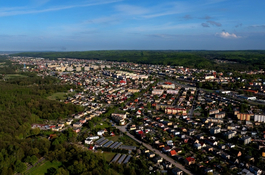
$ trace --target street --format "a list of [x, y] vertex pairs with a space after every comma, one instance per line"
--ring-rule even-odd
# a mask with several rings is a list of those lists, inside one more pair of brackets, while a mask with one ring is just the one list
[[118, 128], [122, 133], [123, 131], [123, 133], [127, 132], [127, 137], [128, 136], [139, 143], [146, 147], [146, 148], [155, 152], [155, 154], [157, 154], [161, 157], [174, 165], [178, 168], [185, 172], [186, 173], [192, 175], [190, 174], [194, 174], [189, 171], [190, 170], [185, 169], [185, 167], [179, 163], [175, 162], [175, 160], [174, 160], [166, 155], [166, 154], [161, 153], [160, 150], [158, 150], [154, 148], [150, 145], [143, 142], [137, 139], [132, 135], [128, 132], [126, 130], [126, 128], [129, 123], [127, 125], [123, 126], [117, 126], [116, 124], [116, 128]]

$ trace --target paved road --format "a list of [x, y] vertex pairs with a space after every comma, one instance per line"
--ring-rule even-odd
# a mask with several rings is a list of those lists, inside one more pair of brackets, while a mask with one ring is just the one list
[[117, 126], [115, 127], [119, 129], [119, 130], [123, 132], [127, 132], [127, 136], [131, 137], [131, 138], [139, 143], [144, 145], [144, 146], [150, 150], [152, 150], [161, 157], [174, 165], [178, 168], [179, 168], [186, 173], [191, 175], [194, 173], [192, 173], [179, 163], [175, 162], [175, 160], [174, 160], [166, 155], [166, 154], [161, 153], [160, 151], [154, 148], [148, 144], [144, 143], [141, 141], [137, 139], [132, 135], [128, 132], [126, 131], [126, 127], [129, 123], [127, 125], [123, 126]]

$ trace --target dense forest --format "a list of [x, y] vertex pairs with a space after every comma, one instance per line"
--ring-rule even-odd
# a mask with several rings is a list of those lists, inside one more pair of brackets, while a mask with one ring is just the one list
[[[144, 50], [130, 51], [125, 50], [121, 51], [95, 51], [73, 52], [29, 52], [14, 54], [12, 55], [39, 57], [54, 59], [61, 58], [93, 59], [99, 60], [118, 61], [131, 62], [147, 64], [159, 64], [177, 66], [184, 66], [202, 69], [202, 68], [206, 69], [225, 70], [229, 71], [234, 70], [246, 70], [265, 69], [265, 51], [170, 51], [152, 51]], [[223, 61], [230, 61], [228, 62], [221, 62]], [[219, 62], [215, 61], [219, 59]]]

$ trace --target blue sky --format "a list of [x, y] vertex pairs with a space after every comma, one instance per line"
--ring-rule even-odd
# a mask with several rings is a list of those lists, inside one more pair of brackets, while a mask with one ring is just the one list
[[174, 50], [226, 50], [249, 49], [265, 49], [265, 1], [259, 0], [254, 2], [249, 0], [167, 0], [160, 1], [155, 0], [70, 0], [9, 0], [0, 2], [0, 51], [72, 51], [95, 50], [165, 50], [169, 49]]

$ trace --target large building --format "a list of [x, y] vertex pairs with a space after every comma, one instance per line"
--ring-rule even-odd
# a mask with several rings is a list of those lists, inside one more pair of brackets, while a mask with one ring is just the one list
[[152, 95], [159, 95], [159, 96], [163, 94], [164, 90], [162, 89], [155, 89], [152, 91]]
[[257, 122], [265, 122], [265, 115], [255, 114], [254, 117], [254, 121]]
[[162, 88], [167, 89], [175, 89], [175, 84], [173, 84], [169, 82], [166, 82], [160, 86], [162, 86]]
[[167, 90], [167, 94], [178, 94], [179, 90]]
[[250, 121], [251, 114], [243, 113], [237, 113], [237, 116], [238, 120], [243, 120]]
[[186, 109], [184, 108], [172, 108], [168, 107], [166, 108], [165, 109], [165, 113], [168, 114], [172, 114], [183, 113], [181, 114], [186, 115]]

